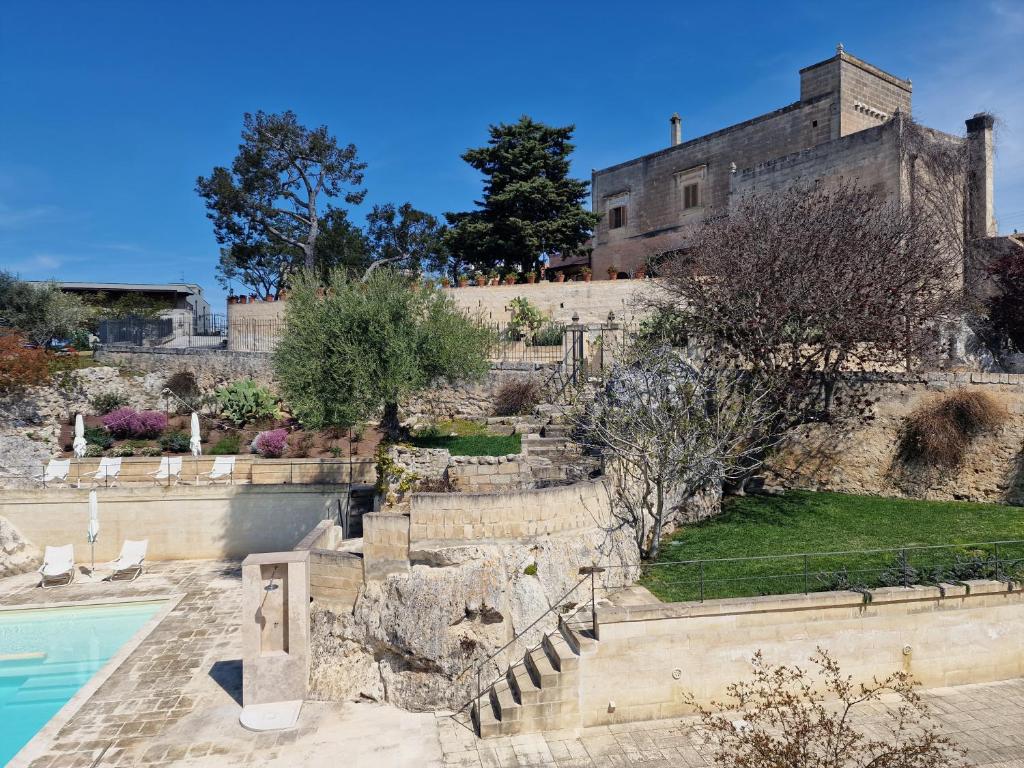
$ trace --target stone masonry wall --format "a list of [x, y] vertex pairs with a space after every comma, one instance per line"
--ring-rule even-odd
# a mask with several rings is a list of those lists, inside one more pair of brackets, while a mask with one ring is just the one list
[[[919, 376], [905, 376], [871, 386], [867, 393], [874, 401], [869, 420], [848, 425], [808, 425], [797, 431], [773, 461], [768, 474], [769, 482], [797, 487], [886, 496], [1024, 504], [1024, 375], [987, 373], [932, 373]], [[908, 467], [897, 458], [899, 436], [905, 417], [917, 407], [953, 389], [962, 387], [989, 393], [1006, 408], [1007, 418], [1002, 426], [973, 440], [960, 467], [948, 470]]]
[[261, 353], [195, 348], [121, 348], [106, 345], [95, 353], [95, 359], [105, 364], [146, 373], [159, 373], [165, 377], [178, 370], [187, 370], [194, 373], [201, 388], [205, 390], [242, 378], [251, 378], [262, 384], [269, 386], [272, 382], [273, 372], [269, 355]]
[[390, 512], [377, 512], [362, 515], [363, 533], [363, 569], [365, 582], [382, 581], [391, 575], [408, 573], [409, 567], [410, 519], [408, 515]]
[[506, 456], [460, 456], [452, 457], [452, 464], [447, 468], [448, 479], [456, 490], [469, 493], [491, 493], [505, 491], [515, 488], [530, 487], [536, 482], [531, 464], [522, 455], [508, 455]]
[[478, 541], [482, 539], [505, 540], [605, 527], [610, 507], [607, 489], [601, 480], [548, 488], [516, 491], [494, 494], [415, 494], [411, 497], [409, 539], [413, 545], [428, 541]]
[[727, 685], [750, 677], [750, 659], [760, 650], [768, 664], [806, 665], [818, 647], [826, 649], [854, 681], [869, 681], [899, 671], [909, 672], [926, 688], [1017, 678], [1024, 674], [1024, 659], [1017, 640], [1024, 631], [1024, 593], [1001, 582], [973, 581], [966, 585], [923, 586], [872, 590], [870, 602], [857, 592], [835, 592], [646, 605], [617, 608], [598, 607], [599, 640], [592, 655], [581, 656], [579, 668], [583, 726], [675, 717], [690, 713], [683, 694], [692, 694], [703, 706], [725, 697]]

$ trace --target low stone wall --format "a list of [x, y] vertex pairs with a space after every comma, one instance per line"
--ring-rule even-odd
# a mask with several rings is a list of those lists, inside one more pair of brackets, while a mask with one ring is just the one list
[[[1024, 504], [1024, 375], [988, 373], [940, 373], [894, 376], [868, 384], [866, 395], [874, 400], [869, 421], [847, 425], [808, 425], [798, 430], [780, 453], [772, 460], [768, 481], [796, 487], [855, 493], [947, 500], [964, 500]], [[958, 387], [990, 393], [1005, 406], [1009, 418], [994, 432], [978, 436], [971, 444], [960, 467], [936, 469], [907, 465], [898, 458], [899, 435], [906, 416], [929, 400]]]
[[750, 677], [750, 659], [759, 649], [768, 663], [805, 665], [818, 647], [825, 648], [854, 680], [868, 680], [898, 671], [910, 672], [925, 687], [956, 685], [1014, 678], [1024, 675], [1024, 658], [1018, 640], [1024, 630], [1024, 592], [998, 581], [973, 581], [964, 586], [873, 589], [869, 603], [857, 592], [836, 592], [696, 602], [598, 608], [599, 643], [579, 660], [582, 725], [586, 726], [674, 717], [691, 712], [682, 699], [688, 692], [704, 705], [726, 696], [726, 685]]
[[516, 488], [526, 488], [534, 485], [535, 479], [532, 467], [522, 455], [508, 455], [506, 456], [460, 456], [452, 457], [452, 462], [447, 469], [447, 476], [455, 491], [470, 493], [496, 493]]
[[494, 362], [483, 380], [475, 382], [435, 382], [430, 389], [411, 398], [402, 405], [402, 415], [405, 420], [432, 422], [448, 419], [485, 417], [494, 416], [495, 396], [505, 383], [519, 379], [533, 378], [542, 383], [549, 381], [556, 366], [549, 364], [522, 362]]
[[[258, 485], [297, 484], [372, 484], [376, 481], [375, 464], [373, 458], [337, 459], [265, 459], [250, 455], [237, 456], [230, 482]], [[117, 483], [122, 484], [154, 486], [153, 478], [149, 473], [156, 472], [160, 465], [161, 457], [125, 457], [122, 461]], [[212, 456], [193, 457], [183, 456], [181, 482], [195, 482], [197, 477], [204, 483], [209, 482], [202, 476], [212, 470], [216, 457]], [[73, 458], [68, 477], [69, 483], [75, 486], [81, 478], [85, 486], [92, 484], [88, 474], [96, 471], [101, 460], [97, 458], [87, 458], [79, 460]], [[42, 474], [42, 464], [38, 474]]]
[[524, 490], [492, 494], [446, 494], [428, 493], [412, 494], [410, 505], [409, 540], [414, 545], [428, 541], [446, 541], [505, 540], [605, 527], [611, 505], [605, 484], [599, 480], [549, 488]]
[[[149, 539], [148, 560], [167, 560], [240, 558], [252, 553], [290, 550], [320, 521], [335, 516], [348, 497], [348, 485], [277, 485], [185, 486], [98, 489], [100, 531], [95, 551], [97, 563], [114, 559], [125, 539]], [[6, 518], [26, 539], [40, 549], [47, 545], [74, 544], [77, 562], [87, 562], [90, 550], [85, 538], [88, 519], [88, 491], [84, 489], [45, 489], [29, 491], [7, 491], [0, 494], [0, 517]]]
[[205, 390], [242, 378], [250, 378], [269, 387], [273, 381], [273, 369], [269, 355], [265, 353], [230, 351], [221, 349], [181, 348], [143, 348], [106, 345], [95, 351], [95, 359], [105, 364], [146, 373], [157, 373], [168, 376], [177, 370], [188, 370], [194, 374], [200, 387]]

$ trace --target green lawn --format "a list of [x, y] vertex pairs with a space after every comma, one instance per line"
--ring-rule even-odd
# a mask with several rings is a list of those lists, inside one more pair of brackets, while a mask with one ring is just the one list
[[[647, 567], [642, 583], [664, 601], [699, 599], [702, 585], [704, 598], [774, 594], [899, 583], [905, 578], [918, 582], [997, 575], [993, 547], [971, 548], [966, 545], [997, 541], [1024, 540], [1024, 508], [990, 504], [921, 501], [789, 490], [784, 496], [755, 496], [727, 499], [723, 516], [681, 529], [665, 541], [658, 562]], [[1024, 559], [1024, 543], [1000, 545], [998, 575], [1019, 572]], [[895, 549], [908, 547], [905, 565], [898, 552], [859, 554], [808, 554], [804, 553], [847, 553], [854, 550]], [[791, 557], [738, 562], [726, 559], [770, 556], [798, 555]], [[955, 549], [923, 550], [912, 547], [957, 544]], [[680, 561], [717, 561], [700, 563]]]
[[443, 422], [413, 434], [409, 441], [413, 446], [425, 448], [446, 448], [452, 455], [471, 456], [499, 456], [509, 454], [518, 454], [521, 450], [521, 438], [520, 434], [502, 435], [488, 435], [484, 425], [464, 420], [457, 420], [453, 422]]

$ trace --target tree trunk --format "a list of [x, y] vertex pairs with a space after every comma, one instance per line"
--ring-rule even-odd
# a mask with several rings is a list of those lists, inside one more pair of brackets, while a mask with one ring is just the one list
[[401, 436], [401, 430], [399, 416], [399, 407], [397, 402], [387, 402], [384, 406], [384, 411], [381, 423], [381, 428], [387, 438], [391, 440], [398, 440]]
[[664, 498], [665, 492], [663, 480], [658, 478], [655, 484], [655, 491], [656, 495], [654, 519], [652, 529], [652, 540], [647, 555], [647, 560], [656, 561], [660, 551], [660, 543], [664, 519]]

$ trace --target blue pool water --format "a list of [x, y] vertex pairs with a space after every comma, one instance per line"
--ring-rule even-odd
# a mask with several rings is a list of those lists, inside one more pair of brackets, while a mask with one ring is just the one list
[[33, 609], [0, 611], [0, 765], [5, 765], [88, 680], [160, 609], [162, 601], [79, 607]]

